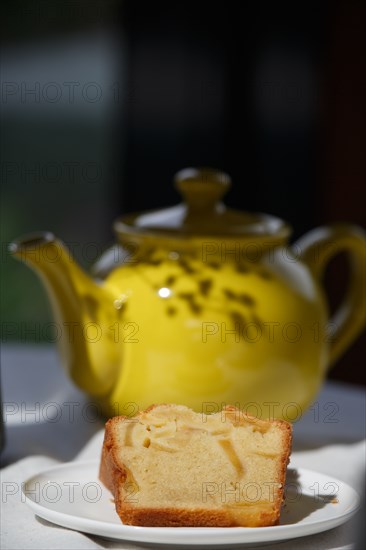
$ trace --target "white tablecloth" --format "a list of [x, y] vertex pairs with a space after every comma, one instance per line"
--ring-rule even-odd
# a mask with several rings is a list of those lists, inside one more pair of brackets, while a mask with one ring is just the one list
[[[132, 548], [147, 548], [145, 546], [129, 542], [115, 542], [61, 528], [36, 517], [21, 499], [20, 484], [29, 477], [61, 461], [99, 458], [103, 435], [102, 424], [82, 394], [75, 389], [66, 378], [59, 367], [56, 353], [53, 348], [25, 347], [6, 347], [2, 351], [2, 369], [4, 416], [7, 438], [7, 444], [2, 459], [6, 465], [1, 471], [2, 488], [9, 488], [9, 482], [14, 484], [13, 495], [3, 493], [1, 500], [1, 548], [10, 550], [51, 549]], [[314, 405], [294, 426], [294, 449], [291, 460], [291, 467], [301, 467], [318, 471], [347, 482], [359, 492], [363, 491], [366, 449], [365, 443], [366, 423], [365, 392], [360, 388], [327, 382]], [[308, 549], [330, 550], [353, 548], [360, 534], [361, 521], [356, 517], [344, 525], [320, 534], [273, 545], [273, 550]], [[264, 547], [271, 550], [272, 545]]]

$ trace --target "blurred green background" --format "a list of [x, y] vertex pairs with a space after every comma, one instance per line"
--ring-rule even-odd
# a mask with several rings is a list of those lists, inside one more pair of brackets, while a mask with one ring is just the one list
[[[109, 230], [112, 212], [113, 186], [107, 183], [113, 181], [108, 162], [108, 153], [105, 127], [101, 122], [75, 118], [69, 121], [18, 117], [14, 114], [3, 121], [3, 132], [8, 136], [3, 145], [3, 179], [1, 203], [2, 259], [2, 282], [1, 293], [3, 340], [38, 341], [42, 336], [42, 325], [52, 320], [45, 293], [38, 278], [30, 269], [10, 256], [7, 250], [8, 243], [20, 235], [37, 231], [51, 231], [67, 243], [78, 261], [87, 269], [110, 241], [111, 235]], [[31, 329], [38, 326], [41, 336], [34, 334]], [[29, 333], [24, 329], [29, 326]]]
[[[123, 53], [119, 44], [120, 36], [114, 32], [112, 23], [119, 2], [110, 1], [76, 2], [13, 1], [3, 3], [2, 101], [1, 124], [3, 138], [1, 142], [1, 299], [2, 341], [34, 342], [52, 340], [52, 334], [47, 327], [52, 318], [48, 300], [37, 276], [27, 267], [10, 256], [7, 249], [10, 242], [23, 234], [40, 231], [51, 231], [69, 245], [77, 261], [87, 270], [113, 238], [111, 226], [114, 217], [118, 214], [119, 182], [119, 167], [113, 165], [115, 158], [114, 120], [119, 114], [120, 107], [113, 90], [114, 78], [123, 71]], [[123, 136], [119, 128], [118, 147]]]

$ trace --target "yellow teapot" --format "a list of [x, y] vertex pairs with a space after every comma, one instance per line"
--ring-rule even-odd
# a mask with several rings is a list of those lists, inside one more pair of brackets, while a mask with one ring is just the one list
[[[47, 290], [53, 307], [63, 362], [74, 382], [91, 395], [104, 415], [133, 414], [153, 403], [166, 402], [182, 403], [199, 411], [216, 411], [229, 402], [254, 415], [296, 420], [316, 396], [329, 367], [347, 348], [365, 324], [365, 293], [366, 239], [361, 228], [347, 225], [321, 227], [310, 232], [293, 245], [287, 244], [291, 229], [284, 221], [268, 215], [242, 212], [227, 208], [220, 200], [230, 185], [230, 177], [216, 170], [188, 168], [178, 173], [174, 181], [185, 200], [179, 205], [159, 211], [130, 215], [117, 219], [113, 225], [119, 242], [102, 256], [95, 267], [95, 281], [76, 265], [66, 247], [49, 232], [21, 238], [10, 245], [10, 251], [39, 274]], [[350, 261], [350, 283], [345, 299], [334, 316], [330, 320], [321, 278], [328, 261], [340, 251], [347, 251]]]

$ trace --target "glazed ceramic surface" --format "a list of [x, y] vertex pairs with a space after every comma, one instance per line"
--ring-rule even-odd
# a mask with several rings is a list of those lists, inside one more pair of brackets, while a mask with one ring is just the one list
[[[330, 366], [346, 349], [364, 326], [365, 297], [364, 290], [366, 252], [364, 235], [360, 228], [344, 225], [319, 228], [306, 235], [294, 245], [289, 246], [290, 227], [282, 221], [266, 215], [242, 213], [225, 208], [220, 199], [229, 184], [229, 176], [215, 171], [190, 169], [179, 173], [175, 180], [185, 199], [184, 203], [162, 211], [125, 217], [114, 222], [118, 241], [101, 259], [95, 268], [96, 280], [92, 279], [77, 266], [65, 246], [50, 233], [17, 240], [11, 247], [12, 252], [39, 273], [49, 293], [58, 325], [61, 329], [60, 348], [65, 365], [74, 381], [97, 401], [105, 415], [126, 414], [131, 415], [153, 403], [166, 402], [182, 403], [198, 411], [211, 412], [219, 410], [224, 404], [234, 404], [254, 415], [296, 420], [313, 400]], [[337, 313], [330, 319], [321, 279], [329, 259], [342, 250], [349, 254], [351, 267], [349, 290]]]

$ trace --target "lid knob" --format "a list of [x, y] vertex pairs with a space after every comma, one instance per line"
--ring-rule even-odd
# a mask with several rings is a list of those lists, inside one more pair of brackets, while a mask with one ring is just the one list
[[199, 239], [211, 237], [247, 239], [253, 237], [272, 239], [273, 243], [282, 242], [288, 237], [290, 229], [282, 220], [268, 215], [257, 213], [252, 213], [226, 207], [221, 198], [230, 187], [231, 183], [230, 177], [225, 173], [210, 167], [192, 167], [179, 171], [174, 178], [174, 184], [183, 197], [183, 202], [174, 206], [158, 210], [133, 214], [117, 219], [115, 223], [115, 228], [124, 246], [129, 242], [127, 238], [132, 238], [132, 242], [141, 242], [144, 237], [151, 247], [151, 239], [156, 238], [156, 246], [161, 245], [160, 238], [167, 237], [167, 246], [172, 246], [168, 239], [177, 239], [174, 246], [186, 248], [197, 246]]
[[180, 171], [175, 175], [174, 180], [175, 187], [178, 189], [188, 206], [189, 211], [215, 210], [219, 201], [228, 190], [231, 184], [231, 179], [226, 173], [210, 168], [187, 168]]

